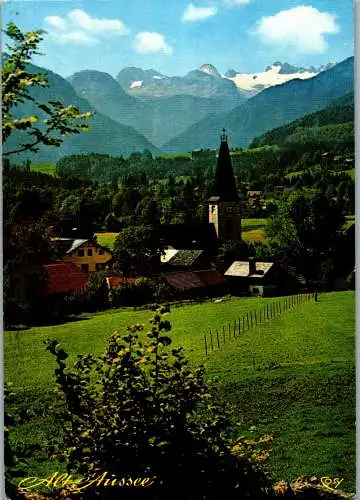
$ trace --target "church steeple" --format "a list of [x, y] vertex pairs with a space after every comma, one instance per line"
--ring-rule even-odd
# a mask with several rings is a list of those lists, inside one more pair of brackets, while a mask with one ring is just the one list
[[215, 175], [214, 196], [218, 196], [222, 202], [231, 202], [238, 201], [238, 197], [237, 192], [235, 179], [233, 171], [227, 139], [226, 130], [223, 128], [220, 138], [220, 146], [218, 156], [218, 160]]
[[217, 167], [215, 174], [215, 183], [213, 195], [209, 200], [209, 223], [214, 225], [218, 240], [221, 241], [241, 241], [241, 204], [238, 197], [236, 186], [225, 129], [223, 129], [220, 138], [221, 141], [219, 150]]

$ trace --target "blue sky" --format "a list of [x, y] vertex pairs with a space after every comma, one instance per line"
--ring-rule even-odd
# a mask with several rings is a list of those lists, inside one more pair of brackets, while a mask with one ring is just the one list
[[127, 0], [88, 0], [84, 1], [68, 0], [58, 1], [48, 0], [34, 1], [6, 0], [3, 6], [3, 24], [12, 19], [23, 30], [44, 29], [48, 32], [41, 46], [44, 56], [36, 56], [35, 63], [65, 76], [84, 69], [95, 69], [116, 76], [123, 67], [134, 66], [145, 69], [152, 68], [168, 75], [183, 75], [205, 63], [211, 63], [222, 73], [231, 68], [241, 72], [252, 72], [263, 71], [266, 66], [277, 60], [297, 65], [316, 66], [332, 61], [341, 61], [354, 53], [353, 0]]

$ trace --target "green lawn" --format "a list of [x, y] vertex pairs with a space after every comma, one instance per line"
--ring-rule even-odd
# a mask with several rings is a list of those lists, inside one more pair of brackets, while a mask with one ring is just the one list
[[108, 232], [104, 233], [94, 233], [97, 238], [97, 242], [101, 245], [111, 250], [113, 249], [115, 240], [118, 233], [114, 232]]
[[242, 219], [241, 223], [242, 225], [242, 236], [243, 240], [247, 242], [252, 241], [264, 241], [265, 237], [265, 228], [267, 224], [268, 219], [264, 218], [257, 218], [252, 219]]
[[56, 175], [56, 165], [54, 164], [31, 164], [31, 171], [43, 173], [54, 176]]
[[[171, 334], [175, 345], [183, 345], [192, 364], [204, 363], [209, 377], [216, 378], [221, 397], [235, 404], [235, 416], [239, 426], [239, 432], [251, 435], [250, 427], [255, 426], [254, 435], [269, 433], [274, 435], [273, 451], [267, 465], [275, 479], [281, 478], [290, 480], [300, 475], [309, 474], [344, 477], [343, 489], [354, 492], [355, 468], [355, 401], [354, 292], [322, 294], [319, 303], [310, 302], [250, 330], [205, 357], [203, 339], [205, 331], [218, 329], [249, 311], [269, 303], [274, 299], [234, 298], [227, 301], [174, 308], [169, 316], [173, 327]], [[13, 382], [17, 394], [17, 405], [35, 412], [27, 423], [13, 433], [13, 441], [20, 454], [26, 445], [36, 443], [43, 445], [59, 432], [59, 426], [48, 409], [56, 400], [53, 372], [55, 367], [54, 359], [45, 351], [42, 341], [48, 338], [58, 338], [73, 361], [77, 353], [101, 353], [109, 335], [113, 330], [124, 331], [128, 324], [146, 322], [151, 317], [151, 312], [125, 309], [85, 316], [81, 320], [50, 327], [34, 328], [19, 332], [5, 332], [5, 380]], [[38, 452], [35, 458], [30, 461], [31, 473], [37, 475], [57, 470], [58, 464], [49, 461]]]

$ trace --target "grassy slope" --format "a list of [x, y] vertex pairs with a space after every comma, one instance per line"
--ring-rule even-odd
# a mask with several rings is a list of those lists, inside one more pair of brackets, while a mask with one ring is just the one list
[[114, 232], [107, 232], [105, 233], [95, 233], [95, 235], [99, 244], [106, 247], [113, 250], [115, 239], [118, 233]]
[[38, 172], [46, 174], [55, 176], [56, 174], [56, 165], [54, 164], [31, 164], [31, 171]]
[[[301, 474], [313, 474], [345, 477], [344, 489], [354, 490], [354, 419], [354, 293], [347, 292], [322, 295], [319, 302], [303, 305], [242, 335], [205, 359], [203, 348], [203, 334], [208, 327], [219, 328], [225, 323], [265, 303], [265, 299], [233, 299], [217, 304], [211, 303], [174, 309], [170, 317], [173, 326], [172, 335], [175, 345], [183, 344], [192, 363], [204, 362], [210, 377], [216, 376], [224, 398], [236, 404], [236, 416], [242, 432], [255, 424], [257, 434], [268, 432], [276, 436], [268, 467], [276, 478], [292, 479]], [[5, 332], [5, 380], [12, 381], [19, 392], [19, 404], [40, 412], [12, 436], [20, 452], [25, 443], [45, 443], [58, 427], [46, 409], [55, 399], [53, 377], [54, 363], [42, 344], [42, 340], [54, 337], [61, 341], [73, 360], [76, 353], [100, 353], [110, 333], [115, 329], [124, 331], [125, 326], [134, 322], [146, 322], [150, 315], [148, 311], [121, 310], [97, 314], [83, 320], [51, 327], [33, 328], [24, 332]], [[36, 460], [32, 465], [37, 474], [55, 470], [59, 464]]]
[[312, 302], [243, 336], [234, 345], [211, 358], [207, 364], [209, 374], [218, 376], [224, 398], [236, 404], [239, 423], [248, 428], [254, 424], [257, 428], [256, 433], [268, 432], [274, 435], [273, 452], [270, 456], [269, 467], [274, 477], [290, 480], [301, 474], [314, 474], [318, 476], [345, 477], [343, 488], [354, 492], [355, 464], [355, 396], [354, 295], [350, 292], [321, 295], [319, 303]]

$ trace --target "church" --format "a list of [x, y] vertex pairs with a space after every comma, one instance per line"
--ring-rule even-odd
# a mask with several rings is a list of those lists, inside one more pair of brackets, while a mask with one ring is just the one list
[[[168, 249], [189, 250], [204, 250], [208, 255], [215, 256], [218, 245], [230, 240], [235, 241], [241, 241], [241, 207], [237, 191], [235, 179], [228, 144], [228, 139], [224, 128], [220, 138], [220, 146], [218, 154], [213, 194], [209, 199], [209, 209], [208, 222], [188, 225], [180, 224], [163, 224], [157, 228], [160, 232], [160, 239], [163, 246]], [[174, 252], [169, 252], [169, 256]]]
[[209, 199], [209, 209], [208, 222], [190, 225], [176, 224], [161, 225], [159, 229], [161, 243], [165, 249], [164, 254], [161, 258], [161, 276], [172, 287], [188, 296], [204, 295], [217, 296], [228, 293], [228, 283], [225, 277], [217, 272], [213, 263], [217, 253], [218, 246], [227, 241], [241, 241], [241, 207], [237, 191], [226, 132], [223, 128], [220, 141], [213, 194]]
[[214, 196], [210, 197], [209, 202], [209, 224], [213, 224], [215, 229], [218, 242], [224, 242], [230, 240], [237, 241], [241, 241], [241, 212], [239, 199], [228, 145], [227, 136], [223, 128], [218, 156], [217, 166], [215, 174], [215, 181]]
[[303, 277], [298, 275], [295, 269], [291, 269], [277, 262], [264, 262], [251, 258], [247, 261], [234, 261], [223, 275], [218, 272], [214, 264], [218, 248], [222, 244], [230, 241], [235, 242], [241, 242], [242, 237], [241, 228], [241, 205], [238, 194], [231, 159], [226, 132], [224, 128], [220, 137], [220, 143], [215, 174], [213, 195], [209, 198], [208, 219], [207, 223], [188, 226], [173, 224], [162, 227], [165, 252], [161, 258], [162, 276], [167, 282], [171, 286], [181, 293], [190, 296], [219, 296], [228, 293], [236, 295], [271, 296], [297, 292], [299, 288], [304, 287], [305, 281]]

